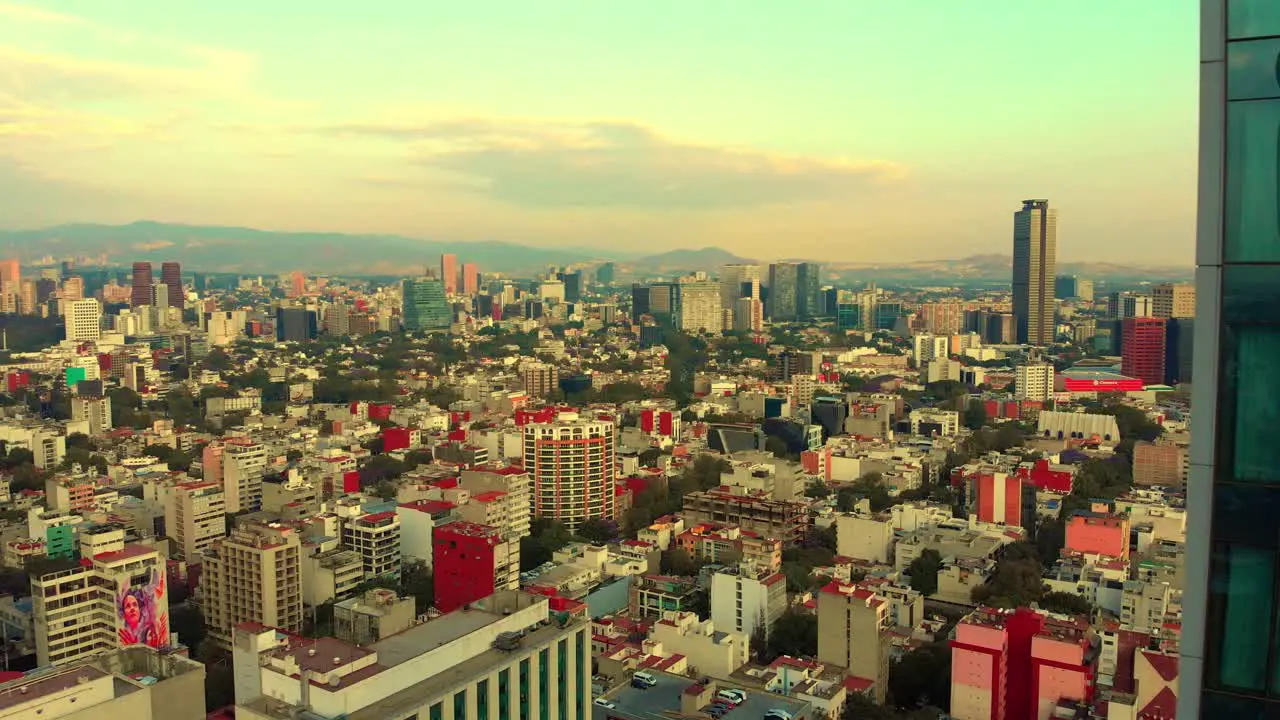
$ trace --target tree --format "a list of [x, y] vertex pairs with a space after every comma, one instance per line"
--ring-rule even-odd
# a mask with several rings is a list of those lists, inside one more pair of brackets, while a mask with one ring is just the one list
[[964, 423], [966, 427], [972, 430], [977, 430], [985, 426], [988, 420], [985, 403], [981, 400], [977, 399], [971, 399], [968, 403], [964, 415]]
[[1036, 546], [1026, 542], [1017, 542], [1005, 547], [997, 563], [995, 572], [987, 584], [974, 589], [972, 596], [974, 602], [1005, 608], [1012, 608], [1029, 605], [1040, 600], [1045, 589], [1042, 578], [1043, 568]]
[[641, 452], [638, 457], [639, 464], [644, 467], [656, 467], [661, 456], [661, 451], [657, 448], [651, 447]]
[[170, 631], [178, 636], [181, 643], [192, 649], [198, 648], [202, 643], [206, 635], [204, 616], [198, 607], [184, 603], [172, 606], [169, 613]]
[[770, 436], [766, 438], [764, 449], [768, 452], [772, 453], [774, 457], [784, 459], [788, 457], [790, 452], [787, 442], [782, 438], [778, 436]]
[[889, 694], [892, 704], [900, 708], [916, 708], [931, 705], [944, 709], [949, 708], [951, 686], [951, 649], [946, 642], [934, 642], [922, 646], [905, 654], [891, 665], [889, 676]]
[[430, 569], [423, 562], [407, 562], [402, 566], [401, 577], [402, 593], [406, 596], [414, 597], [417, 611], [420, 614], [425, 612], [434, 605], [434, 586], [433, 575]]
[[926, 549], [908, 565], [911, 588], [927, 596], [932, 595], [937, 592], [938, 580], [938, 575], [942, 562], [942, 558], [939, 552], [933, 549]]
[[812, 479], [806, 488], [805, 493], [805, 497], [816, 498], [825, 498], [831, 495], [831, 489], [826, 483], [819, 479]]
[[587, 541], [597, 545], [603, 545], [613, 540], [617, 535], [617, 528], [613, 522], [598, 518], [592, 518], [583, 522], [578, 529], [577, 534]]
[[143, 451], [144, 455], [152, 457], [162, 462], [166, 462], [171, 458], [175, 451], [171, 446], [160, 444], [148, 444]]
[[1039, 600], [1040, 607], [1051, 612], [1073, 615], [1089, 615], [1092, 611], [1092, 605], [1084, 598], [1065, 592], [1054, 591], [1046, 593]]
[[778, 657], [784, 655], [796, 657], [816, 657], [818, 642], [818, 623], [815, 615], [788, 607], [775, 621], [769, 633], [766, 645], [765, 662], [771, 662]]
[[536, 517], [531, 523], [530, 534], [520, 539], [521, 554], [520, 559], [522, 571], [531, 570], [551, 560], [554, 552], [562, 548], [572, 540], [572, 536], [563, 524], [550, 518]]
[[688, 576], [696, 575], [701, 565], [683, 548], [674, 546], [662, 553], [660, 560], [660, 571], [666, 574]]

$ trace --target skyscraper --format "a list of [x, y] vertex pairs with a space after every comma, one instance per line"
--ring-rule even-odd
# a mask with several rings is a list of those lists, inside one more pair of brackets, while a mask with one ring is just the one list
[[448, 329], [451, 323], [451, 310], [442, 281], [426, 278], [403, 280], [402, 291], [402, 321], [406, 330], [413, 331]]
[[440, 279], [446, 294], [451, 295], [456, 293], [458, 288], [458, 260], [455, 254], [446, 253], [441, 255], [440, 262]]
[[718, 334], [723, 328], [723, 315], [720, 296], [721, 286], [718, 282], [706, 279], [703, 273], [697, 275], [681, 278], [678, 283], [679, 303], [679, 313], [676, 319], [678, 329], [690, 333], [705, 333]]
[[759, 282], [761, 278], [761, 270], [759, 265], [753, 264], [727, 264], [722, 266], [720, 273], [720, 293], [722, 308], [727, 309], [734, 309], [739, 298], [744, 297], [743, 288], [748, 283], [755, 281], [755, 299], [759, 299], [758, 294]]
[[1056, 236], [1057, 214], [1044, 199], [1024, 200], [1023, 208], [1014, 214], [1013, 267], [1012, 282], [1013, 308], [1017, 330], [1017, 343], [1046, 346], [1054, 341], [1054, 301], [1056, 258]]
[[821, 315], [820, 308], [821, 304], [820, 293], [821, 264], [806, 262], [798, 264], [797, 271], [797, 285], [796, 290], [797, 316], [802, 319], [810, 319]]
[[161, 275], [161, 280], [167, 288], [168, 294], [167, 300], [169, 307], [184, 309], [185, 305], [185, 295], [181, 278], [181, 267], [179, 262], [173, 261], [162, 262]]
[[772, 321], [793, 321], [798, 319], [799, 304], [797, 293], [799, 285], [800, 265], [795, 263], [774, 263], [769, 266], [768, 298], [766, 306], [767, 314]]
[[134, 262], [132, 268], [130, 307], [138, 307], [150, 304], [152, 300], [154, 279], [151, 262]]
[[478, 266], [473, 263], [465, 263], [462, 267], [461, 277], [462, 279], [462, 292], [468, 295], [472, 295], [478, 292], [479, 286], [479, 273]]
[[1127, 376], [1141, 379], [1147, 385], [1156, 385], [1164, 383], [1165, 378], [1166, 331], [1164, 319], [1149, 317], [1128, 317], [1122, 320], [1122, 373]]
[[615, 265], [611, 262], [605, 262], [596, 268], [595, 279], [598, 284], [608, 286], [614, 282], [615, 272]]
[[306, 277], [301, 271], [294, 271], [290, 277], [290, 283], [289, 296], [295, 298], [300, 297], [305, 294]]
[[1280, 712], [1280, 636], [1274, 631], [1280, 604], [1276, 582], [1280, 575], [1280, 535], [1276, 531], [1276, 508], [1280, 500], [1280, 443], [1275, 442], [1277, 384], [1280, 379], [1280, 223], [1277, 122], [1280, 94], [1276, 73], [1280, 16], [1272, 2], [1243, 0], [1221, 0], [1201, 0], [1201, 44], [1200, 182], [1194, 337], [1195, 381], [1192, 385], [1191, 447], [1187, 489], [1187, 544], [1177, 717], [1182, 718], [1271, 718]]
[[595, 418], [579, 416], [576, 412], [563, 412], [550, 422], [526, 424], [523, 429], [524, 467], [533, 480], [533, 513], [540, 517], [556, 519], [574, 531], [587, 519], [613, 520], [616, 516], [615, 491], [617, 452], [617, 427], [610, 417]]

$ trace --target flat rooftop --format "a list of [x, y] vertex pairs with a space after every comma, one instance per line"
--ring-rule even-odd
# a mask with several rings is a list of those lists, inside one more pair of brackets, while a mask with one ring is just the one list
[[379, 665], [390, 667], [403, 663], [503, 619], [503, 610], [522, 610], [538, 603], [545, 603], [547, 598], [516, 592], [509, 592], [500, 597], [496, 595], [481, 601], [487, 604], [487, 608], [460, 609], [424, 623], [414, 626], [376, 642], [370, 647], [377, 652]]

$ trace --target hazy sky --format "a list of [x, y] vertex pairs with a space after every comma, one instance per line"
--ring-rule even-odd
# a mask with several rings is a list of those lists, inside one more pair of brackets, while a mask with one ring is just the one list
[[441, 239], [499, 239], [535, 244], [671, 248], [716, 245], [759, 259], [806, 256], [837, 261], [878, 261], [1010, 252], [1011, 216], [1024, 198], [1047, 197], [1059, 208], [1059, 252], [1062, 259], [1191, 263], [1195, 196], [1198, 13], [1196, 0], [897, 0], [453, 0], [310, 0], [56, 0], [19, 4], [0, 1], [0, 228], [34, 227], [64, 222], [126, 222], [139, 219], [297, 230], [392, 232]]

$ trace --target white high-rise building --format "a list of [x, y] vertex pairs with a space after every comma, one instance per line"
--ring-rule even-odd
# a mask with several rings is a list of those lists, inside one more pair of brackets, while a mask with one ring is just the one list
[[719, 334], [723, 329], [723, 318], [721, 300], [721, 287], [719, 283], [707, 279], [702, 274], [679, 279], [678, 287], [679, 293], [677, 323], [679, 329], [688, 333], [706, 333]]
[[529, 473], [533, 482], [532, 509], [535, 516], [558, 520], [574, 531], [587, 519], [613, 519], [617, 516], [615, 499], [617, 427], [610, 417], [591, 418], [583, 417], [574, 412], [563, 412], [552, 422], [527, 424], [523, 430], [525, 471]]
[[1048, 199], [1025, 200], [1022, 209], [1014, 214], [1013, 269], [1012, 279], [1013, 313], [1015, 317], [1017, 342], [1037, 346], [1046, 346], [1053, 343], [1055, 331], [1054, 321], [1056, 278], [1056, 242], [1057, 212], [1049, 207]]
[[96, 341], [101, 338], [101, 328], [102, 306], [96, 298], [87, 298], [68, 302], [66, 306], [66, 339], [73, 342]]
[[947, 359], [949, 355], [949, 338], [945, 336], [937, 336], [929, 334], [921, 334], [913, 337], [913, 360], [915, 367], [923, 369], [926, 363], [936, 359]]
[[75, 395], [70, 400], [72, 421], [82, 421], [87, 422], [89, 436], [100, 435], [112, 429], [112, 414], [110, 397], [105, 395]]
[[1052, 399], [1054, 391], [1055, 375], [1054, 365], [1048, 363], [1030, 363], [1017, 366], [1015, 379], [1016, 395], [1019, 400], [1047, 401]]

